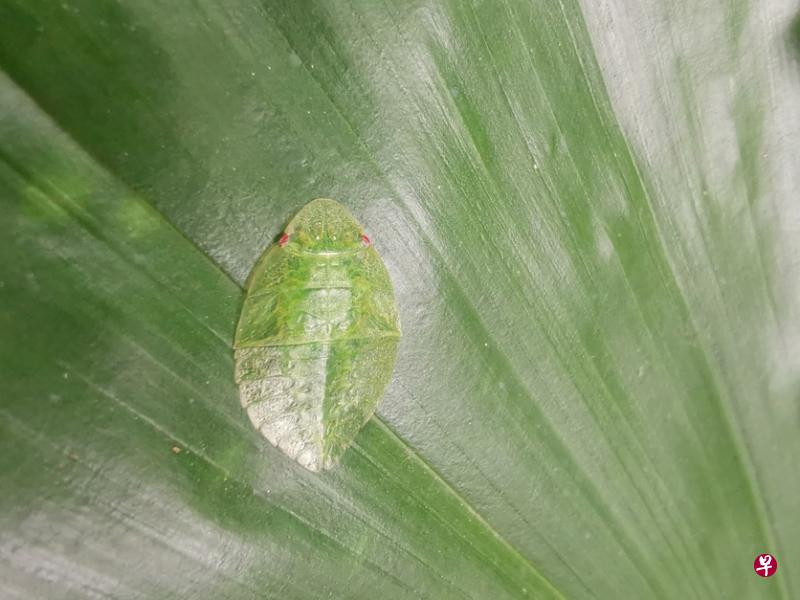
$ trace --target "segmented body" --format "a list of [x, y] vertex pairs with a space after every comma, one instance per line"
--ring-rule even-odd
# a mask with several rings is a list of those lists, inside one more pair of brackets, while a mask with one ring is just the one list
[[334, 466], [374, 410], [392, 373], [400, 331], [391, 282], [381, 259], [349, 212], [333, 200], [317, 199], [305, 206], [288, 225], [280, 243], [270, 248], [260, 260], [252, 273], [235, 340], [236, 375], [241, 401], [252, 422], [270, 442], [311, 471]]

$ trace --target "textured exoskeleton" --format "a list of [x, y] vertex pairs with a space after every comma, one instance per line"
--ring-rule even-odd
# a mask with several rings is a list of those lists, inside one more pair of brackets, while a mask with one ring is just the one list
[[334, 466], [374, 411], [392, 374], [400, 331], [391, 281], [381, 259], [359, 225], [345, 208], [331, 199], [316, 199], [303, 207], [289, 223], [279, 243], [270, 247], [257, 263], [251, 275], [235, 341], [236, 375], [241, 402], [254, 426], [275, 446], [313, 472]]

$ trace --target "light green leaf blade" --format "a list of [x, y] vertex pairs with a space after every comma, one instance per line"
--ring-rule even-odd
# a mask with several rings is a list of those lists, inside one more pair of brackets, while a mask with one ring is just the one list
[[[3, 592], [12, 597], [64, 594], [124, 597], [571, 597], [629, 598], [790, 597], [800, 585], [790, 566], [799, 556], [798, 326], [796, 168], [798, 73], [789, 37], [793, 16], [789, 2], [701, 8], [677, 0], [646, 8], [623, 2], [507, 2], [131, 4], [4, 2], [0, 8], [0, 63], [4, 70], [0, 138], [4, 211], [2, 264], [2, 478]], [[341, 200], [363, 222], [392, 275], [404, 328], [394, 379], [378, 413], [338, 469], [323, 477], [307, 474], [260, 440], [237, 405], [230, 345], [246, 273], [289, 216], [317, 195]], [[764, 581], [750, 570], [755, 554], [775, 553], [783, 568]]]

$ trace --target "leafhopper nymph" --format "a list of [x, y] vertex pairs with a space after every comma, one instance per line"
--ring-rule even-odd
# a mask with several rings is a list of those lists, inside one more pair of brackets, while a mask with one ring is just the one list
[[240, 400], [254, 426], [277, 448], [310, 470], [319, 471], [335, 465], [375, 409], [392, 374], [400, 332], [392, 284], [384, 264], [361, 227], [344, 207], [331, 199], [317, 199], [304, 206], [289, 223], [277, 243], [268, 248], [254, 268], [248, 281], [247, 293], [235, 337], [236, 380], [240, 390]]

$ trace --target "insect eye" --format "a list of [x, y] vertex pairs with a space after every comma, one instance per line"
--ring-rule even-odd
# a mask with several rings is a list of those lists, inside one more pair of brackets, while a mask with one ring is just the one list
[[360, 235], [362, 241], [365, 246], [369, 246], [371, 244], [371, 240], [370, 239], [367, 235], [362, 233], [361, 236]]
[[284, 232], [279, 239], [278, 243], [280, 247], [284, 247], [288, 242], [289, 240], [289, 236], [288, 234]]

